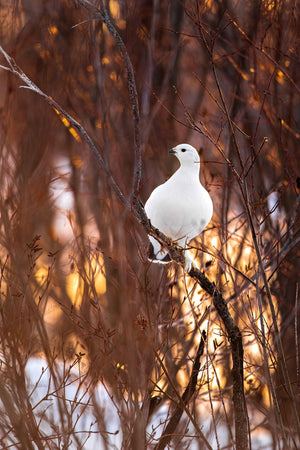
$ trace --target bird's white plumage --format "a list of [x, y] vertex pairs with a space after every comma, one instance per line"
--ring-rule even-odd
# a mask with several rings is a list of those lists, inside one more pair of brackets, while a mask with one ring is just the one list
[[[179, 160], [180, 166], [170, 179], [163, 184], [154, 189], [145, 205], [145, 211], [153, 226], [172, 239], [179, 245], [184, 248], [188, 242], [200, 234], [210, 221], [213, 213], [213, 206], [212, 201], [208, 193], [202, 185], [199, 178], [200, 164], [200, 160], [199, 155], [195, 148], [188, 144], [182, 144], [170, 150]], [[155, 257], [155, 262], [161, 262], [166, 257], [167, 253], [153, 237], [149, 236]], [[186, 253], [187, 265], [188, 270], [191, 266], [192, 262]]]

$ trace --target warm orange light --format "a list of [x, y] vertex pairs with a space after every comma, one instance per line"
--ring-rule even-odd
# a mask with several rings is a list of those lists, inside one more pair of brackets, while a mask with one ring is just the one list
[[280, 70], [278, 70], [276, 75], [276, 79], [278, 82], [278, 83], [282, 84], [284, 83], [284, 79], [285, 77], [282, 71]]
[[[99, 262], [94, 258], [92, 258], [91, 261], [86, 261], [84, 268], [85, 272], [83, 276], [86, 277], [88, 283], [93, 285], [97, 294], [100, 295], [104, 294], [106, 291], [106, 281], [102, 258]], [[73, 305], [76, 307], [79, 307], [82, 301], [84, 285], [84, 281], [80, 273], [76, 271], [68, 275], [67, 280], [66, 286], [67, 292]]]
[[58, 34], [58, 30], [56, 26], [54, 25], [48, 27], [48, 31], [50, 35], [54, 36]]
[[74, 126], [73, 128], [67, 118], [62, 115], [56, 108], [53, 108], [54, 110], [60, 118], [60, 119], [65, 126], [69, 131], [71, 135], [75, 138], [77, 142], [81, 142], [81, 139], [79, 135], [75, 129]]
[[77, 168], [78, 168], [82, 167], [83, 163], [83, 162], [79, 155], [77, 155], [72, 157], [72, 164]]
[[111, 80], [116, 81], [117, 79], [117, 75], [115, 71], [112, 71], [109, 76]]
[[81, 303], [83, 294], [83, 288], [84, 288], [82, 279], [81, 278], [78, 273], [72, 273], [68, 275], [66, 285], [66, 289], [70, 299], [72, 303], [75, 307], [79, 307]]
[[38, 282], [40, 285], [44, 283], [47, 280], [48, 276], [48, 268], [45, 266], [41, 267], [36, 271], [35, 277]]
[[119, 2], [116, 0], [110, 0], [109, 5], [110, 10], [111, 14], [114, 19], [119, 19], [120, 17], [120, 9]]

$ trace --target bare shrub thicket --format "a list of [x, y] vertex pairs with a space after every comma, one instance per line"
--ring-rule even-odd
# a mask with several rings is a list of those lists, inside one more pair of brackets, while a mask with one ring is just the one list
[[[0, 221], [1, 293], [0, 448], [166, 448], [250, 448], [296, 448], [300, 446], [298, 321], [299, 237], [299, 123], [299, 5], [292, 0], [280, 1], [121, 0], [117, 1], [27, 0], [2, 1], [0, 13], [1, 74], [0, 95], [1, 106]], [[214, 219], [192, 247], [201, 273], [185, 274], [180, 263], [164, 267], [147, 262], [147, 241], [141, 206], [155, 186], [163, 182], [177, 167], [167, 149], [186, 141], [198, 148], [201, 155], [201, 178], [214, 200]], [[235, 354], [235, 339], [242, 337], [242, 353]], [[243, 357], [243, 372], [231, 369]], [[231, 336], [224, 318], [234, 325]], [[244, 384], [236, 387], [240, 375]]]

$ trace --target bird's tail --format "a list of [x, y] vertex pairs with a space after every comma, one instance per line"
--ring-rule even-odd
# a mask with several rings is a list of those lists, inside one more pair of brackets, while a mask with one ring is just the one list
[[160, 243], [155, 239], [151, 236], [149, 236], [150, 244], [149, 243], [148, 253], [148, 257], [149, 261], [156, 263], [166, 264], [172, 261], [171, 260], [171, 259], [167, 251], [168, 250], [164, 250]]

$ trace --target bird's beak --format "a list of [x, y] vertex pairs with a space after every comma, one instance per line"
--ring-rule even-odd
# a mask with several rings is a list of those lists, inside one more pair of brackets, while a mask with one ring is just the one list
[[172, 147], [169, 151], [170, 154], [176, 154], [176, 152]]

